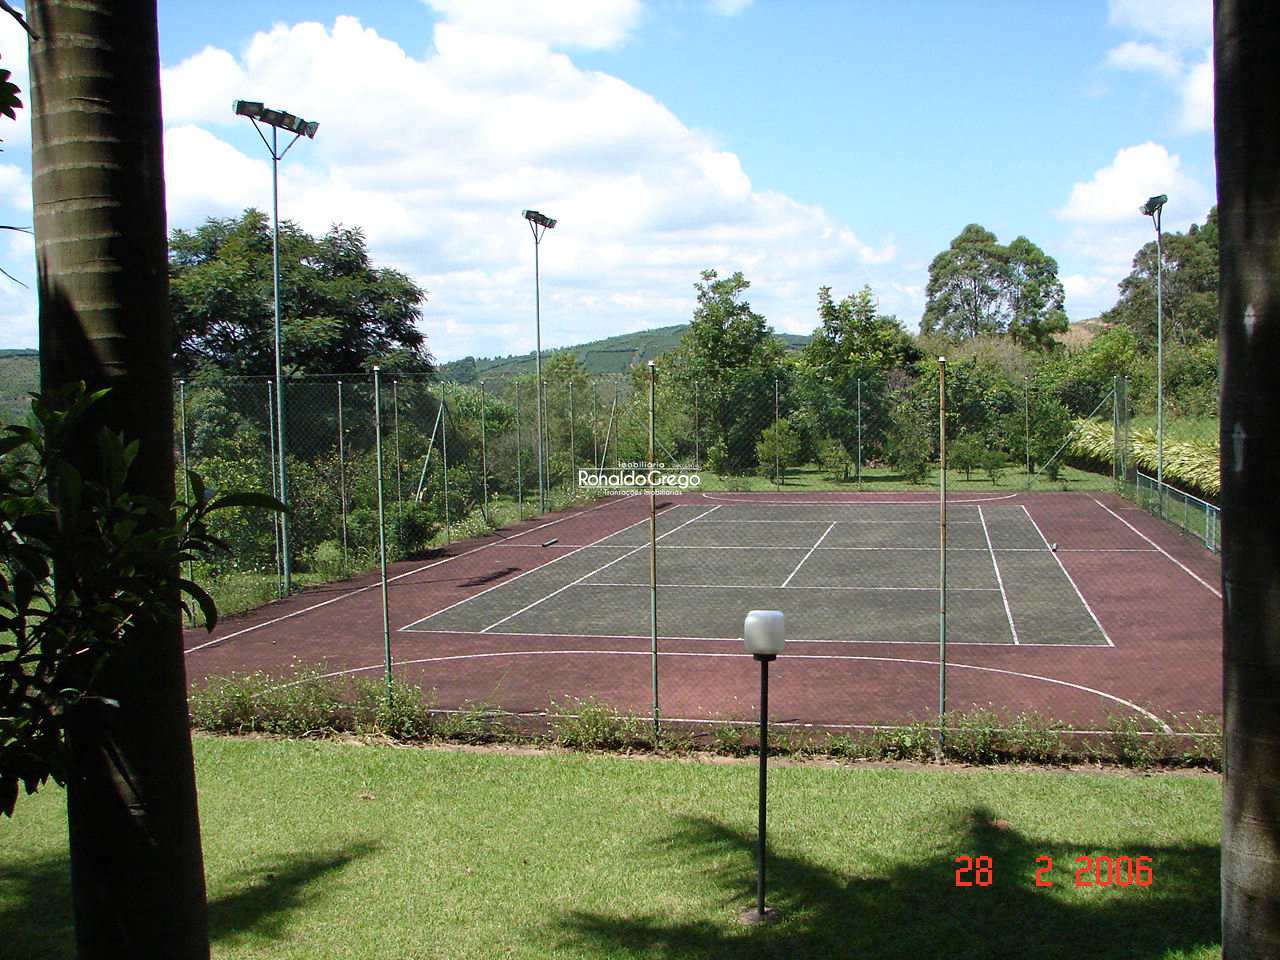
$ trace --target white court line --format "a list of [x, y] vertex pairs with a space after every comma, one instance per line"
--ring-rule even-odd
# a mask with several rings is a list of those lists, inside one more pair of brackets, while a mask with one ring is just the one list
[[1015, 645], [1020, 643], [1013, 619], [1009, 602], [992, 543], [981, 505], [978, 511], [984, 534], [1002, 599], [1012, 636], [1012, 640]]
[[1222, 593], [1180, 561], [1175, 558], [1126, 520], [1097, 499], [1093, 498], [1097, 504], [1153, 546], [1156, 551], [1162, 554], [1185, 572], [1204, 586], [1218, 598], [1222, 599]]
[[[877, 585], [865, 586], [831, 585], [787, 587], [791, 590], [858, 591], [875, 592], [937, 592], [937, 586], [916, 587], [912, 586], [881, 586]], [[658, 587], [669, 589], [741, 589], [760, 590], [781, 589], [770, 585], [754, 584], [698, 584], [682, 583], [660, 583]], [[586, 587], [649, 587], [648, 583], [594, 582], [578, 585]], [[969, 588], [948, 586], [948, 592], [998, 592], [998, 588], [981, 587]]]
[[[509, 540], [524, 536], [550, 526], [611, 506], [627, 502], [627, 498], [621, 498], [567, 515], [541, 524], [508, 538], [502, 537], [452, 556], [435, 561], [388, 579], [389, 584], [450, 561], [455, 560], [494, 546], [505, 544], [510, 545]], [[184, 650], [185, 655], [222, 643], [234, 638], [301, 615], [381, 586], [382, 581], [378, 580], [370, 584], [279, 617], [253, 625]]]
[[[769, 519], [720, 519], [713, 521], [708, 521], [708, 525], [745, 524], [777, 524], [800, 525], [816, 525], [827, 521], [823, 519], [793, 520]], [[914, 525], [927, 524], [936, 525], [936, 520], [931, 519], [915, 520], [860, 519], [844, 519], [835, 521], [839, 524], [905, 524]], [[976, 520], [948, 520], [949, 524], [978, 524]]]
[[[642, 550], [650, 548], [651, 544], [646, 543], [639, 546], [591, 571], [582, 577], [525, 606], [511, 614], [482, 629], [482, 633], [487, 632], [493, 628], [502, 624], [546, 601], [620, 561]], [[718, 509], [718, 505], [681, 524], [664, 534], [655, 538], [655, 542], [664, 538]]]
[[836, 525], [833, 521], [805, 555], [804, 555], [780, 586], [785, 589], [803, 565], [818, 548], [822, 542]]
[[[444, 629], [440, 630], [417, 631], [452, 637], [482, 636], [486, 638], [549, 638], [566, 640], [598, 639], [651, 641], [651, 635], [629, 635], [586, 633], [551, 633], [494, 631], [482, 634], [479, 630]], [[839, 644], [862, 645], [925, 646], [936, 648], [937, 642], [936, 638], [924, 640], [849, 639], [810, 638], [787, 641], [796, 644]], [[1043, 647], [1098, 650], [1111, 650], [1116, 648], [1094, 643], [1045, 643], [1032, 641], [1019, 644], [1019, 648], [1024, 650]], [[721, 642], [742, 643], [742, 637], [717, 637], [662, 634], [659, 640], [697, 642]], [[948, 646], [973, 646], [983, 648], [1001, 648], [1013, 644], [991, 641], [955, 641], [948, 639]], [[931, 589], [936, 593], [936, 587]]]
[[[870, 505], [881, 505], [937, 507], [936, 494], [921, 494], [924, 499], [904, 500], [844, 500], [822, 499], [817, 500], [771, 499], [744, 497], [732, 497], [703, 492], [699, 495], [706, 499], [737, 503], [763, 503], [793, 506], [803, 506], [820, 505], [843, 507]], [[1017, 493], [1005, 495], [964, 499], [948, 499], [947, 504], [962, 504], [992, 502], [1012, 499], [1022, 495]]]
[[[1050, 677], [997, 668], [947, 661], [947, 669], [963, 669], [1011, 676], [1063, 686], [1095, 695], [1126, 706], [1161, 726], [1164, 733], [1173, 734], [1172, 729], [1155, 714], [1125, 699], [1098, 689]], [[403, 666], [463, 660], [473, 660], [518, 656], [569, 656], [590, 655], [652, 657], [651, 651], [584, 650], [525, 650], [453, 655], [398, 661], [393, 666]], [[853, 655], [814, 654], [788, 654], [787, 660], [817, 660], [822, 661], [841, 660], [895, 663], [938, 667], [938, 660]], [[385, 670], [385, 664], [380, 662], [368, 666], [337, 671], [283, 684], [278, 689], [318, 680], [350, 675], [355, 673]], [[747, 658], [748, 653], [686, 652], [662, 652], [665, 657]]]
[[1109, 646], [1115, 646], [1096, 614], [1063, 564], [1056, 551], [1053, 550], [1043, 533], [1024, 504], [1022, 508], [1032, 525], [1040, 536], [1045, 545], [1045, 549], [1049, 551], [1068, 580], [1079, 599], [1097, 626]]
[[[545, 569], [554, 563], [572, 556], [592, 546], [600, 545], [603, 541], [649, 521], [650, 517], [645, 517], [625, 527], [599, 538], [591, 544], [585, 545], [557, 557], [545, 564], [539, 565], [469, 596], [461, 599], [424, 617], [398, 628], [398, 632], [408, 630], [445, 612], [475, 599], [501, 587], [505, 587], [523, 577]], [[676, 504], [664, 511], [663, 515], [673, 510], [686, 505]], [[628, 549], [626, 545], [617, 545], [612, 549]], [[625, 556], [629, 556], [635, 550], [630, 550]]]

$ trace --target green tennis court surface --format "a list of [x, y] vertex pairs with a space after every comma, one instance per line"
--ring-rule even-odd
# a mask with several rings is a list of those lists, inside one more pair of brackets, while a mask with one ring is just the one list
[[[746, 608], [785, 609], [789, 640], [834, 643], [937, 643], [939, 614], [939, 528], [936, 504], [710, 504], [704, 502], [671, 506], [657, 518], [658, 634], [669, 639], [709, 640], [737, 638]], [[1111, 643], [1053, 549], [1022, 504], [967, 504], [951, 505], [948, 516], [947, 587], [948, 643], [1107, 646]], [[650, 629], [650, 531], [646, 520], [584, 544], [558, 544], [536, 568], [509, 575], [473, 595], [402, 628], [407, 631], [540, 637], [648, 637]]]

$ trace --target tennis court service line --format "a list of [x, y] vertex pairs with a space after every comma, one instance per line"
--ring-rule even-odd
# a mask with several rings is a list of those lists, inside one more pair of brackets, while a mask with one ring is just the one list
[[[923, 592], [938, 593], [938, 586], [887, 586], [875, 585], [861, 586], [839, 585], [805, 586], [787, 587], [788, 590], [856, 591], [871, 592]], [[780, 589], [764, 584], [702, 584], [681, 582], [679, 583], [659, 583], [660, 588], [675, 589], [742, 589], [759, 590]], [[648, 583], [602, 582], [593, 582], [580, 585], [588, 587], [649, 587]], [[948, 592], [999, 592], [997, 587], [948, 587]]]
[[[635, 522], [603, 536], [592, 542], [560, 555], [544, 564], [539, 565], [469, 596], [461, 599], [422, 618], [400, 627], [397, 632], [411, 630], [418, 625], [460, 605], [471, 601], [498, 588], [506, 586], [525, 576], [544, 569], [561, 560], [565, 559], [635, 527], [650, 521], [647, 516]], [[685, 505], [676, 504], [661, 512], [664, 514]]]
[[803, 556], [780, 586], [785, 589], [795, 576], [803, 565], [814, 553], [836, 525], [836, 522], [833, 521], [804, 556]]
[[1158, 552], [1162, 554], [1185, 572], [1204, 586], [1218, 598], [1222, 600], [1222, 593], [1180, 561], [1175, 558], [1117, 513], [1095, 498], [1094, 502], [1109, 513], [1148, 543]]
[[[507, 616], [484, 628], [480, 632], [485, 633], [494, 628], [533, 608], [615, 564], [640, 551], [651, 548], [649, 543], [644, 543], [591, 571], [578, 579], [527, 605]], [[659, 541], [720, 508], [719, 504], [655, 538], [655, 542]]]
[[[380, 579], [370, 584], [279, 617], [253, 625], [184, 650], [185, 655], [222, 643], [234, 638], [301, 615], [365, 592], [381, 585]], [[437, 560], [388, 579], [388, 584], [450, 561], [505, 543], [511, 538], [499, 538], [454, 555]], [[624, 498], [585, 509], [541, 524], [512, 536], [519, 537], [536, 531], [607, 507], [626, 502]]]
[[1003, 603], [1011, 633], [1013, 643], [1017, 646], [1020, 642], [1013, 619], [1009, 602], [988, 529], [982, 507], [978, 505], [978, 511], [984, 535]]
[[1087, 601], [1072, 577], [1066, 569], [1056, 551], [1050, 546], [1049, 542], [1025, 505], [1021, 505], [1022, 509], [1044, 543], [1046, 550], [1052, 555], [1083, 605], [1104, 637], [1108, 646], [1114, 646], [1113, 642], [1094, 611]]

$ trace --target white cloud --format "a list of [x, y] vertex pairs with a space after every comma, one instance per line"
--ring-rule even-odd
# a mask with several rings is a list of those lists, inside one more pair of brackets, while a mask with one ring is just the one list
[[1179, 157], [1168, 152], [1161, 144], [1148, 142], [1119, 150], [1111, 164], [1098, 170], [1089, 181], [1075, 183], [1066, 204], [1057, 214], [1063, 220], [1092, 223], [1110, 223], [1128, 220], [1136, 216], [1138, 207], [1151, 195], [1165, 193], [1176, 198], [1176, 207], [1199, 213], [1204, 205], [1204, 188], [1182, 171]]
[[16, 122], [6, 117], [0, 118], [0, 137], [4, 142], [2, 146], [5, 152], [22, 155], [30, 152], [30, 86], [28, 55], [28, 37], [14, 18], [0, 11], [0, 67], [11, 72], [10, 81], [19, 87], [19, 97], [24, 105], [17, 113]]
[[1183, 49], [1200, 47], [1212, 37], [1212, 0], [1111, 0], [1109, 7], [1109, 23], [1114, 26], [1155, 37], [1167, 46]]
[[449, 22], [470, 33], [502, 35], [521, 38], [552, 46], [578, 47], [588, 49], [605, 49], [619, 46], [641, 17], [641, 0], [422, 0], [426, 5]]
[[1214, 75], [1211, 50], [1208, 50], [1203, 59], [1192, 67], [1182, 82], [1181, 90], [1182, 102], [1182, 112], [1180, 118], [1180, 129], [1185, 133], [1209, 132], [1213, 130], [1214, 110]]
[[1173, 80], [1179, 77], [1182, 71], [1182, 59], [1175, 53], [1148, 43], [1129, 41], [1108, 51], [1107, 64], [1117, 69], [1132, 70], [1150, 70], [1169, 80]]
[[32, 208], [31, 180], [26, 171], [15, 165], [0, 163], [0, 208], [10, 207], [29, 218]]
[[[423, 323], [432, 350], [445, 360], [471, 352], [506, 353], [533, 347], [532, 316], [532, 243], [521, 209], [537, 208], [561, 221], [542, 246], [543, 339], [547, 347], [687, 320], [694, 304], [693, 284], [702, 268], [742, 269], [753, 283], [751, 302], [782, 329], [812, 330], [818, 285], [848, 290], [885, 281], [885, 310], [903, 310], [908, 300], [886, 284], [896, 247], [866, 240], [819, 208], [780, 194], [755, 190], [737, 155], [690, 128], [654, 98], [616, 78], [581, 69], [538, 37], [475, 31], [471, 4], [456, 18], [434, 25], [434, 54], [418, 59], [349, 16], [328, 27], [308, 22], [257, 33], [239, 60], [209, 49], [164, 72], [169, 116], [188, 118], [166, 132], [166, 171], [171, 224], [190, 228], [209, 215], [234, 215], [247, 206], [269, 207], [271, 168], [261, 145], [233, 125], [215, 135], [207, 127], [225, 124], [230, 104], [205, 92], [235, 76], [257, 98], [278, 102], [321, 125], [316, 140], [300, 143], [280, 166], [281, 214], [315, 233], [338, 221], [364, 228], [376, 260], [406, 271], [431, 292]], [[565, 6], [556, 36], [571, 36], [573, 6]], [[359, 109], [334, 110], [334, 103], [359, 104]]]
[[751, 6], [754, 0], [709, 0], [709, 8], [717, 15], [728, 17], [736, 16]]
[[[1178, 126], [1183, 134], [1211, 131], [1213, 119], [1212, 7], [1210, 0], [1110, 0], [1109, 24], [1152, 38], [1155, 42], [1128, 41], [1107, 51], [1107, 65], [1124, 70], [1146, 70], [1156, 73], [1172, 87], [1180, 99]], [[1192, 62], [1183, 54], [1199, 54]]]
[[166, 125], [203, 121], [231, 123], [235, 118], [231, 109], [233, 100], [247, 97], [244, 71], [229, 52], [212, 47], [207, 47], [174, 68], [162, 70], [163, 109]]

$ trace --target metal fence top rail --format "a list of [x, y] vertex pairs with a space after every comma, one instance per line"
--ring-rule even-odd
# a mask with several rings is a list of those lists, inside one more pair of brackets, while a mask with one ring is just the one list
[[[1216, 512], [1220, 510], [1219, 506], [1197, 497], [1185, 491], [1166, 482], [1162, 484], [1168, 490], [1176, 494], [1180, 497], [1202, 505], [1208, 510]], [[1148, 481], [1153, 487], [1161, 483], [1157, 479], [1140, 471], [1137, 471], [1137, 476]]]

